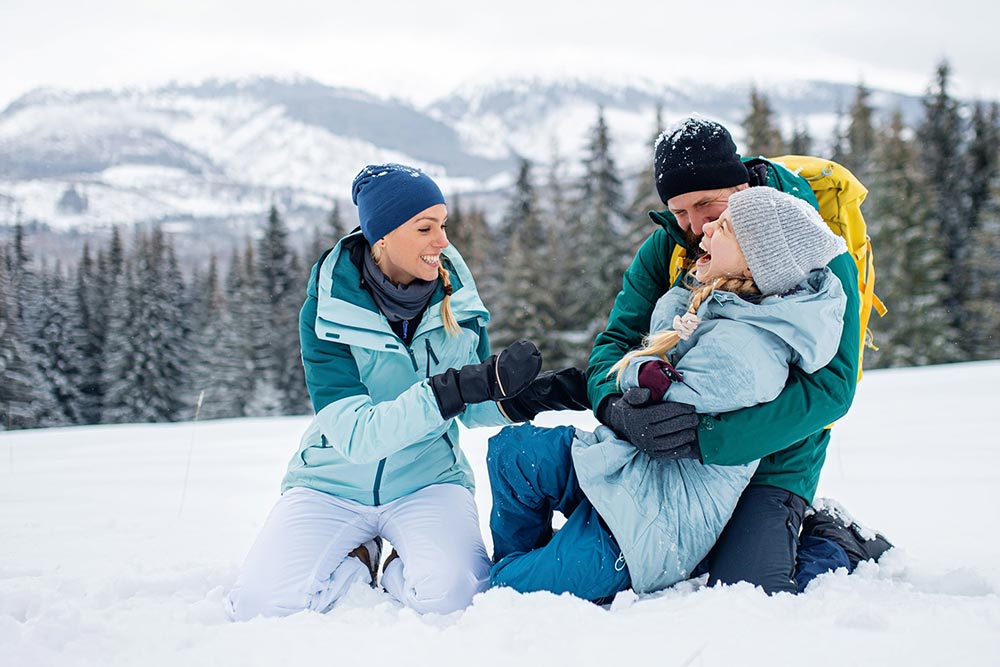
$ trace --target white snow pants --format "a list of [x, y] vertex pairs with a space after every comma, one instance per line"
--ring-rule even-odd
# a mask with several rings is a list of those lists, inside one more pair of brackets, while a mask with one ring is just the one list
[[418, 612], [447, 613], [468, 607], [474, 595], [488, 586], [490, 562], [482, 539], [474, 496], [468, 489], [453, 483], [430, 486], [381, 506], [372, 507], [306, 488], [292, 488], [282, 495], [267, 518], [225, 603], [230, 619], [241, 621], [258, 616], [282, 616], [308, 609], [319, 612], [328, 611], [353, 583], [371, 583], [369, 571], [359, 559], [347, 554], [378, 534], [388, 540], [400, 555], [387, 566], [380, 580], [387, 593]]

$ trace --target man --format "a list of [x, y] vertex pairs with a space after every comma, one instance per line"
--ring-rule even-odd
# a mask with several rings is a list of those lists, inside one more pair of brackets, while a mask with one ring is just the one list
[[[782, 393], [772, 402], [717, 416], [696, 415], [689, 405], [643, 401], [621, 395], [607, 370], [647, 334], [653, 306], [670, 285], [670, 262], [676, 246], [684, 247], [688, 258], [696, 256], [704, 224], [718, 219], [732, 193], [750, 187], [775, 187], [818, 206], [808, 182], [780, 166], [760, 158], [742, 161], [729, 132], [716, 122], [690, 117], [662, 135], [656, 144], [655, 173], [657, 191], [668, 210], [649, 214], [659, 227], [642, 246], [626, 272], [605, 331], [596, 338], [587, 370], [588, 394], [599, 420], [651, 457], [696, 458], [707, 464], [744, 464], [761, 458], [758, 470], [717, 543], [703, 565], [709, 570], [709, 584], [748, 581], [771, 593], [800, 591], [815, 575], [841, 565], [852, 569], [859, 561], [878, 557], [891, 545], [880, 536], [867, 541], [859, 527], [839, 510], [810, 510], [830, 435], [827, 426], [847, 413], [853, 399], [858, 371], [858, 342], [860, 334], [858, 279], [855, 263], [848, 253], [836, 257], [828, 266], [842, 282], [848, 297], [843, 333], [837, 355], [826, 367], [811, 375], [794, 368]], [[806, 520], [800, 554], [798, 535], [808, 509], [812, 515]]]

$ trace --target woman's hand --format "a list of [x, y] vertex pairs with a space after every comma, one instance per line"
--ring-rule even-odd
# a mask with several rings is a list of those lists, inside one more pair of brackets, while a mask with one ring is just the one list
[[539, 373], [542, 362], [541, 355], [536, 346], [529, 341], [518, 341], [499, 353], [478, 364], [470, 364], [458, 369], [450, 369], [438, 375], [433, 376], [429, 379], [443, 418], [450, 419], [462, 412], [467, 404], [488, 401], [497, 401], [517, 395], [529, 385]]

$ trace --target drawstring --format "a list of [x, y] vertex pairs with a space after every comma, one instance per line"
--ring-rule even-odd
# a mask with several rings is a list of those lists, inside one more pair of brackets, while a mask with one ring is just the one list
[[626, 566], [626, 564], [623, 551], [621, 552], [618, 558], [615, 562], [615, 571], [620, 572], [624, 570]]

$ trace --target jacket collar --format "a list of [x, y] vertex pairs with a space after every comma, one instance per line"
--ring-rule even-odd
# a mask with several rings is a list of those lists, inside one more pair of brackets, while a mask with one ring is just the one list
[[[321, 338], [378, 349], [398, 349], [400, 345], [398, 338], [362, 283], [361, 261], [368, 246], [360, 232], [355, 232], [343, 238], [327, 256], [320, 267], [317, 286], [318, 292], [316, 331]], [[453, 290], [451, 301], [452, 311], [458, 321], [479, 320], [483, 326], [489, 321], [489, 314], [479, 295], [469, 269], [456, 249], [451, 246], [442, 253], [442, 262], [450, 274]], [[414, 335], [443, 326], [439, 305], [445, 296], [443, 286], [439, 284]]]

